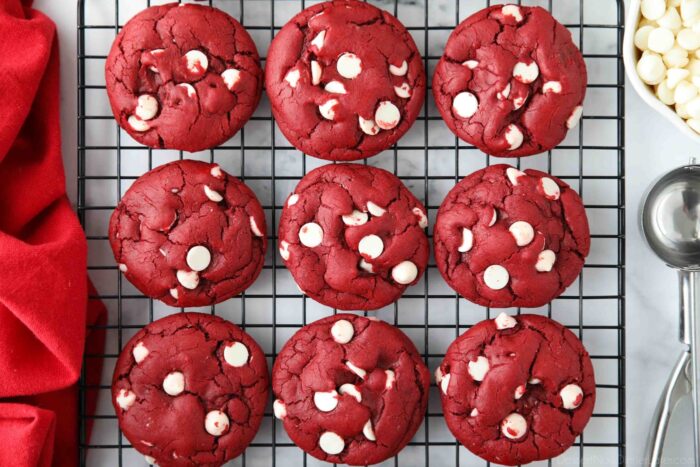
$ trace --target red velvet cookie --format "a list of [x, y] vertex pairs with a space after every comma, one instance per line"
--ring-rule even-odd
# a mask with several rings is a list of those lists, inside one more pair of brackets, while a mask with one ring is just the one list
[[273, 405], [275, 416], [283, 421], [285, 429], [296, 445], [313, 456], [328, 462], [356, 465], [374, 464], [396, 455], [412, 438], [423, 420], [427, 406], [430, 381], [428, 370], [410, 339], [397, 328], [381, 321], [349, 314], [339, 314], [315, 322], [300, 329], [285, 345], [276, 359], [273, 370], [273, 391], [277, 398]]
[[408, 286], [416, 283], [426, 268], [429, 252], [428, 241], [424, 231], [427, 221], [425, 209], [407, 188], [392, 174], [382, 169], [356, 164], [335, 164], [323, 166], [308, 173], [300, 182], [285, 204], [279, 225], [279, 252], [302, 291], [319, 302], [332, 307], [347, 310], [355, 309], [374, 310], [396, 301]]
[[413, 124], [423, 104], [426, 82], [422, 61], [412, 37], [401, 23], [390, 14], [364, 2], [352, 1], [336, 1], [318, 4], [304, 10], [288, 22], [272, 41], [266, 63], [266, 89], [271, 101], [273, 114], [283, 134], [299, 150], [319, 158], [342, 161], [355, 160], [372, 156], [392, 146]]
[[166, 5], [150, 7], [133, 17], [122, 29], [111, 48], [105, 67], [106, 85], [113, 113], [119, 124], [136, 140], [150, 147], [197, 151], [217, 146], [232, 137], [248, 120], [257, 106], [261, 95], [263, 79], [257, 51], [254, 43], [243, 26], [224, 12], [214, 8], [199, 5], [170, 3]]
[[451, 344], [441, 365], [436, 371], [436, 381], [441, 390], [441, 398], [445, 419], [450, 430], [460, 443], [485, 460], [504, 465], [515, 465], [553, 458], [568, 449], [583, 431], [591, 416], [595, 402], [595, 385], [593, 368], [588, 354], [579, 339], [569, 330], [560, 324], [545, 317], [536, 315], [523, 315], [512, 317], [503, 313], [494, 320], [482, 321], [468, 330]]
[[577, 125], [581, 115], [587, 80], [586, 66], [581, 53], [572, 41], [571, 33], [542, 8], [511, 5], [495, 5], [477, 12], [458, 25], [449, 38], [443, 55], [436, 68], [433, 80], [433, 93], [439, 111], [450, 129], [461, 139], [476, 146], [487, 154], [506, 157], [527, 156], [552, 149], [564, 139], [568, 130]]
[[506, 165], [494, 165], [473, 173], [462, 180], [451, 190], [439, 209], [434, 232], [435, 259], [440, 272], [449, 285], [468, 300], [481, 305], [493, 307], [539, 307], [557, 297], [576, 279], [582, 268], [590, 247], [590, 235], [585, 209], [578, 194], [561, 180], [542, 172], [530, 169], [523, 172]]
[[117, 361], [113, 377], [112, 398], [121, 429], [136, 450], [147, 456], [147, 460], [162, 467], [219, 466], [242, 453], [255, 436], [261, 423], [267, 401], [269, 380], [266, 359], [261, 349], [251, 337], [235, 325], [215, 316], [197, 313], [179, 313], [159, 320], [140, 330], [125, 346]]
[[264, 213], [254, 193], [238, 179], [225, 173], [218, 165], [190, 160], [182, 160], [163, 165], [147, 173], [135, 181], [123, 197], [111, 217], [109, 229], [110, 244], [120, 269], [131, 283], [147, 296], [158, 299], [172, 306], [190, 307], [214, 304], [239, 294], [252, 284], [262, 269], [267, 242]]

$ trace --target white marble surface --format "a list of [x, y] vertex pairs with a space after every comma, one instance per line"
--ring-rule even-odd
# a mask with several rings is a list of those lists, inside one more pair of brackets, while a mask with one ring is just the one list
[[[678, 315], [676, 275], [659, 262], [646, 247], [640, 235], [637, 220], [638, 208], [642, 194], [650, 182], [664, 171], [688, 161], [689, 156], [696, 155], [699, 148], [641, 102], [629, 86], [627, 92], [626, 120], [627, 252], [627, 425], [627, 464], [631, 466], [641, 465], [641, 459], [653, 410], [670, 369], [682, 347], [677, 340]], [[74, 200], [76, 187], [76, 63], [75, 59], [76, 23], [75, 9], [72, 2], [49, 0], [35, 0], [35, 6], [50, 15], [57, 22], [61, 47], [62, 71], [62, 105], [63, 147], [69, 193]], [[689, 453], [686, 439], [668, 460], [668, 465], [693, 465], [686, 457]], [[673, 430], [682, 439], [688, 435], [689, 425]], [[610, 465], [610, 458], [605, 458], [589, 465]], [[86, 0], [99, 5], [113, 3], [107, 0]], [[576, 465], [563, 461], [555, 465]], [[470, 7], [463, 1], [462, 12]], [[437, 9], [444, 2], [435, 2]], [[587, 4], [596, 2], [585, 0]], [[439, 49], [430, 53], [439, 53]]]

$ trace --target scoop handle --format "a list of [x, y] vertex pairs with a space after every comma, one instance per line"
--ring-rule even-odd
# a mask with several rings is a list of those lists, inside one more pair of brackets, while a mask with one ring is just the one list
[[688, 341], [691, 358], [691, 378], [693, 410], [694, 450], [696, 465], [700, 459], [700, 291], [698, 287], [700, 283], [700, 272], [692, 271], [680, 271], [681, 313], [683, 324], [681, 325], [682, 333], [687, 333], [683, 341]]

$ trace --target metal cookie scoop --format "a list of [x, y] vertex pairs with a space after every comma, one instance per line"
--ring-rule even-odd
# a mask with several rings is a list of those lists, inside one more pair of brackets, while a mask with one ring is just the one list
[[679, 270], [680, 288], [680, 340], [689, 346], [683, 353], [676, 364], [657, 408], [646, 457], [648, 466], [660, 467], [665, 436], [673, 409], [682, 397], [692, 391], [693, 409], [694, 445], [696, 464], [700, 457], [700, 178], [700, 165], [696, 165], [693, 159], [689, 165], [674, 169], [656, 181], [649, 190], [643, 206], [641, 219], [643, 232], [650, 247], [668, 266]]

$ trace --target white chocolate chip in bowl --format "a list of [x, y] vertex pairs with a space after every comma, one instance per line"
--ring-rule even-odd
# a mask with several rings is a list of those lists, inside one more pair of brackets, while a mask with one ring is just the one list
[[461, 92], [454, 97], [452, 108], [456, 115], [462, 118], [470, 118], [475, 114], [478, 109], [478, 101], [475, 95], [469, 92]]
[[347, 51], [339, 56], [336, 65], [336, 69], [341, 76], [348, 79], [353, 79], [360, 75], [362, 71], [362, 63], [360, 58], [356, 55]]
[[323, 239], [323, 231], [320, 225], [316, 223], [312, 222], [303, 225], [300, 229], [299, 234], [299, 238], [301, 243], [305, 246], [311, 248], [317, 247], [322, 243]]
[[648, 48], [653, 51], [662, 54], [671, 50], [675, 42], [675, 37], [672, 31], [665, 28], [659, 27], [654, 29], [649, 33], [648, 42]]
[[663, 81], [666, 71], [666, 67], [663, 60], [659, 55], [652, 53], [646, 53], [637, 61], [636, 71], [639, 77], [646, 83], [652, 85], [658, 84]]
[[399, 123], [401, 119], [401, 115], [398, 107], [389, 101], [382, 101], [377, 108], [375, 112], [375, 121], [378, 127], [384, 130], [390, 130], [396, 127]]

